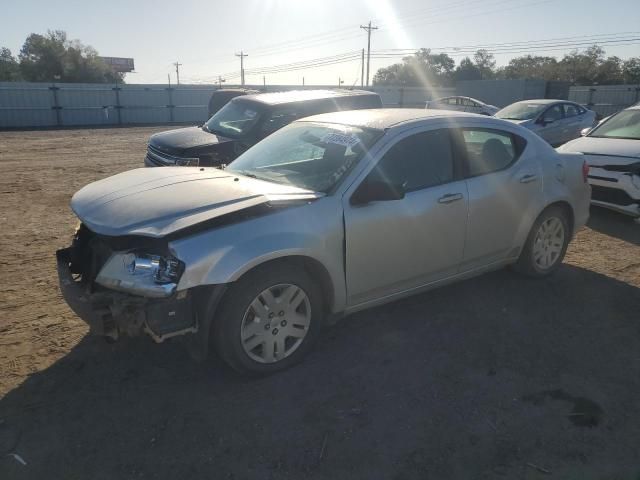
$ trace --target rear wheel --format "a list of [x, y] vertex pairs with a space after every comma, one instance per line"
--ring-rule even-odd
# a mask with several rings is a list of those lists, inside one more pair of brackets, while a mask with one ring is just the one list
[[301, 360], [314, 344], [321, 326], [323, 311], [320, 291], [309, 275], [301, 268], [284, 263], [267, 265], [249, 273], [231, 286], [214, 320], [213, 341], [220, 356], [234, 369], [245, 374], [266, 374], [286, 368]]
[[514, 268], [524, 274], [535, 277], [542, 277], [550, 274], [557, 269], [562, 262], [570, 239], [570, 230], [569, 223], [566, 213], [562, 208], [553, 206], [543, 211], [534, 224], [528, 236], [526, 243]]

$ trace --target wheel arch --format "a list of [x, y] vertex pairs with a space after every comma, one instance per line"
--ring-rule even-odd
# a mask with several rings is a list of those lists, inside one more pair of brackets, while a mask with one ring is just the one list
[[311, 278], [317, 281], [321, 290], [324, 310], [326, 314], [330, 313], [334, 311], [336, 297], [335, 286], [328, 269], [318, 260], [310, 256], [293, 254], [265, 260], [252, 266], [241, 273], [233, 280], [235, 281], [260, 269], [267, 269], [277, 264], [287, 264], [302, 268], [311, 276]]
[[575, 219], [575, 214], [573, 208], [569, 202], [565, 200], [557, 200], [547, 205], [538, 215], [536, 219], [540, 217], [544, 212], [551, 208], [557, 207], [563, 210], [567, 216], [567, 219], [569, 223], [569, 229], [573, 236], [574, 231]]

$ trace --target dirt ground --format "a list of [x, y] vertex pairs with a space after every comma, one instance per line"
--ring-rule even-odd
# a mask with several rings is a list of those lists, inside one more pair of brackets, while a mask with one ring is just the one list
[[619, 215], [593, 208], [591, 221], [572, 242], [564, 265], [550, 280], [531, 281], [504, 270], [352, 316], [325, 331], [315, 351], [300, 366], [259, 381], [239, 378], [214, 358], [200, 365], [192, 362], [178, 343], [155, 345], [143, 338], [111, 345], [86, 335], [88, 329], [62, 302], [57, 285], [54, 251], [68, 244], [76, 222], [68, 207], [71, 195], [84, 184], [142, 164], [147, 137], [163, 127], [143, 128], [17, 132], [0, 132], [0, 479], [115, 479], [142, 478], [277, 479], [284, 478], [439, 479], [640, 479], [640, 226]]

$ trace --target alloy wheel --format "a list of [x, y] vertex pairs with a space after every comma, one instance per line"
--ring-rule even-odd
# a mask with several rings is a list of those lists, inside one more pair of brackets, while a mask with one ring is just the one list
[[533, 258], [537, 267], [542, 270], [547, 270], [554, 266], [560, 257], [564, 246], [565, 235], [565, 231], [563, 223], [558, 217], [549, 217], [541, 224], [536, 234], [533, 245]]
[[250, 358], [259, 363], [275, 363], [291, 355], [302, 343], [309, 330], [311, 319], [311, 306], [307, 294], [298, 286], [291, 284], [278, 284], [264, 290], [251, 302], [244, 315], [241, 327], [241, 340], [244, 351]]

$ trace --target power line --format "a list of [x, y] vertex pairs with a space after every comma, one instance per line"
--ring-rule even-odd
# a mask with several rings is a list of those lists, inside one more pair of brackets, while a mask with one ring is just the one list
[[[640, 43], [640, 35], [621, 35], [628, 32], [622, 32], [618, 34], [614, 33], [568, 37], [559, 37], [526, 41], [503, 42], [503, 43], [440, 47], [435, 47], [430, 50], [445, 51], [448, 55], [456, 57], [472, 54], [479, 49], [485, 49], [492, 53], [523, 53], [541, 51], [553, 51], [573, 49], [580, 47], [595, 45], [632, 45]], [[274, 74], [298, 70], [310, 69], [328, 66], [360, 60], [362, 63], [362, 50], [356, 50], [334, 55], [285, 64], [257, 67], [243, 72], [251, 75]], [[406, 49], [371, 50], [371, 56], [375, 59], [389, 59], [400, 58], [417, 52], [419, 48], [404, 48]], [[242, 72], [235, 71], [220, 75], [228, 80], [242, 77]]]
[[380, 27], [372, 27], [370, 20], [367, 26], [360, 25], [360, 28], [367, 31], [367, 57], [366, 80], [366, 86], [369, 86], [370, 62], [371, 40], [371, 35], [372, 31], [376, 30]]

